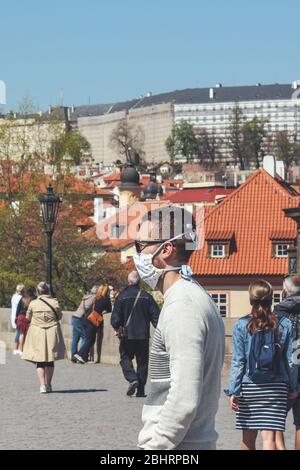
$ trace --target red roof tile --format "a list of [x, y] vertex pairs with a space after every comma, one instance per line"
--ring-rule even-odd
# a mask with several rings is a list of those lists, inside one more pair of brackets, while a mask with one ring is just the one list
[[231, 252], [228, 258], [211, 258], [207, 256], [208, 247], [207, 240], [205, 240], [202, 249], [194, 253], [191, 258], [191, 265], [195, 274], [206, 276], [262, 275], [285, 275], [288, 270], [288, 258], [272, 258], [272, 242], [270, 237], [279, 230], [281, 234], [285, 234], [296, 237], [296, 224], [284, 215], [283, 208], [299, 206], [300, 196], [289, 190], [281, 180], [272, 178], [264, 169], [256, 171], [248, 180], [205, 216], [204, 231], [208, 234], [221, 231], [227, 232], [234, 232], [235, 237], [236, 249]]
[[217, 196], [226, 196], [232, 193], [235, 190], [231, 188], [228, 189], [222, 188], [199, 188], [195, 189], [182, 189], [171, 195], [167, 195], [163, 198], [168, 200], [173, 203], [186, 203], [215, 202]]
[[119, 172], [116, 172], [108, 174], [103, 177], [104, 181], [109, 182], [116, 181], [120, 181], [121, 177], [121, 173]]
[[234, 231], [232, 230], [227, 230], [218, 229], [220, 230], [216, 230], [209, 232], [205, 233], [205, 239], [208, 240], [212, 240], [227, 241], [232, 239], [234, 235]]

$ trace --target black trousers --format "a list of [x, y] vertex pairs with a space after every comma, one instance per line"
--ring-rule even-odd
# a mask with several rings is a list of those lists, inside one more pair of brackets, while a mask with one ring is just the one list
[[[125, 379], [129, 382], [133, 382], [137, 380], [142, 387], [146, 384], [148, 372], [149, 352], [149, 339], [139, 340], [131, 340], [123, 338], [120, 342], [120, 346], [119, 348], [121, 361], [120, 362]], [[132, 362], [135, 356], [138, 369], [135, 371]]]

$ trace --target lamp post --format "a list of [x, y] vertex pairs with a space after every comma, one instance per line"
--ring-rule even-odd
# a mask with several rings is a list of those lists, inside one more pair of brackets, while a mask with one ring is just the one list
[[50, 184], [47, 188], [47, 193], [43, 194], [39, 199], [41, 208], [45, 231], [47, 236], [48, 241], [47, 258], [47, 283], [49, 284], [50, 288], [51, 295], [53, 295], [52, 280], [52, 238], [54, 231], [58, 215], [59, 207], [61, 200], [58, 196], [54, 194], [53, 189]]

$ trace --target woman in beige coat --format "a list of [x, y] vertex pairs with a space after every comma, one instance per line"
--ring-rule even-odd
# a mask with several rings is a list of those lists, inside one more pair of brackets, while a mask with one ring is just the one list
[[37, 287], [38, 298], [30, 303], [26, 314], [26, 318], [30, 323], [26, 339], [22, 358], [26, 360], [37, 364], [37, 372], [40, 382], [40, 393], [46, 393], [52, 391], [51, 383], [54, 371], [54, 361], [64, 359], [66, 355], [66, 349], [59, 322], [62, 317], [62, 312], [58, 303], [57, 299], [51, 297], [49, 286], [42, 281]]

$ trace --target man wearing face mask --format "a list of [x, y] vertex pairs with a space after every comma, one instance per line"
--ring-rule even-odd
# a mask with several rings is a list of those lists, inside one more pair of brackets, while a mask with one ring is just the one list
[[[150, 363], [151, 389], [144, 406], [142, 416], [143, 427], [139, 435], [138, 446], [145, 450], [162, 450], [215, 449], [218, 435], [215, 430], [215, 416], [217, 411], [221, 385], [221, 372], [224, 358], [225, 336], [223, 321], [214, 302], [205, 290], [193, 280], [191, 270], [187, 264], [195, 244], [195, 233], [190, 223], [191, 215], [182, 208], [164, 207], [148, 213], [141, 223], [136, 243], [136, 253], [134, 260], [140, 276], [150, 287], [159, 289], [164, 294], [164, 303], [153, 339]], [[166, 228], [169, 233], [165, 236]]]

